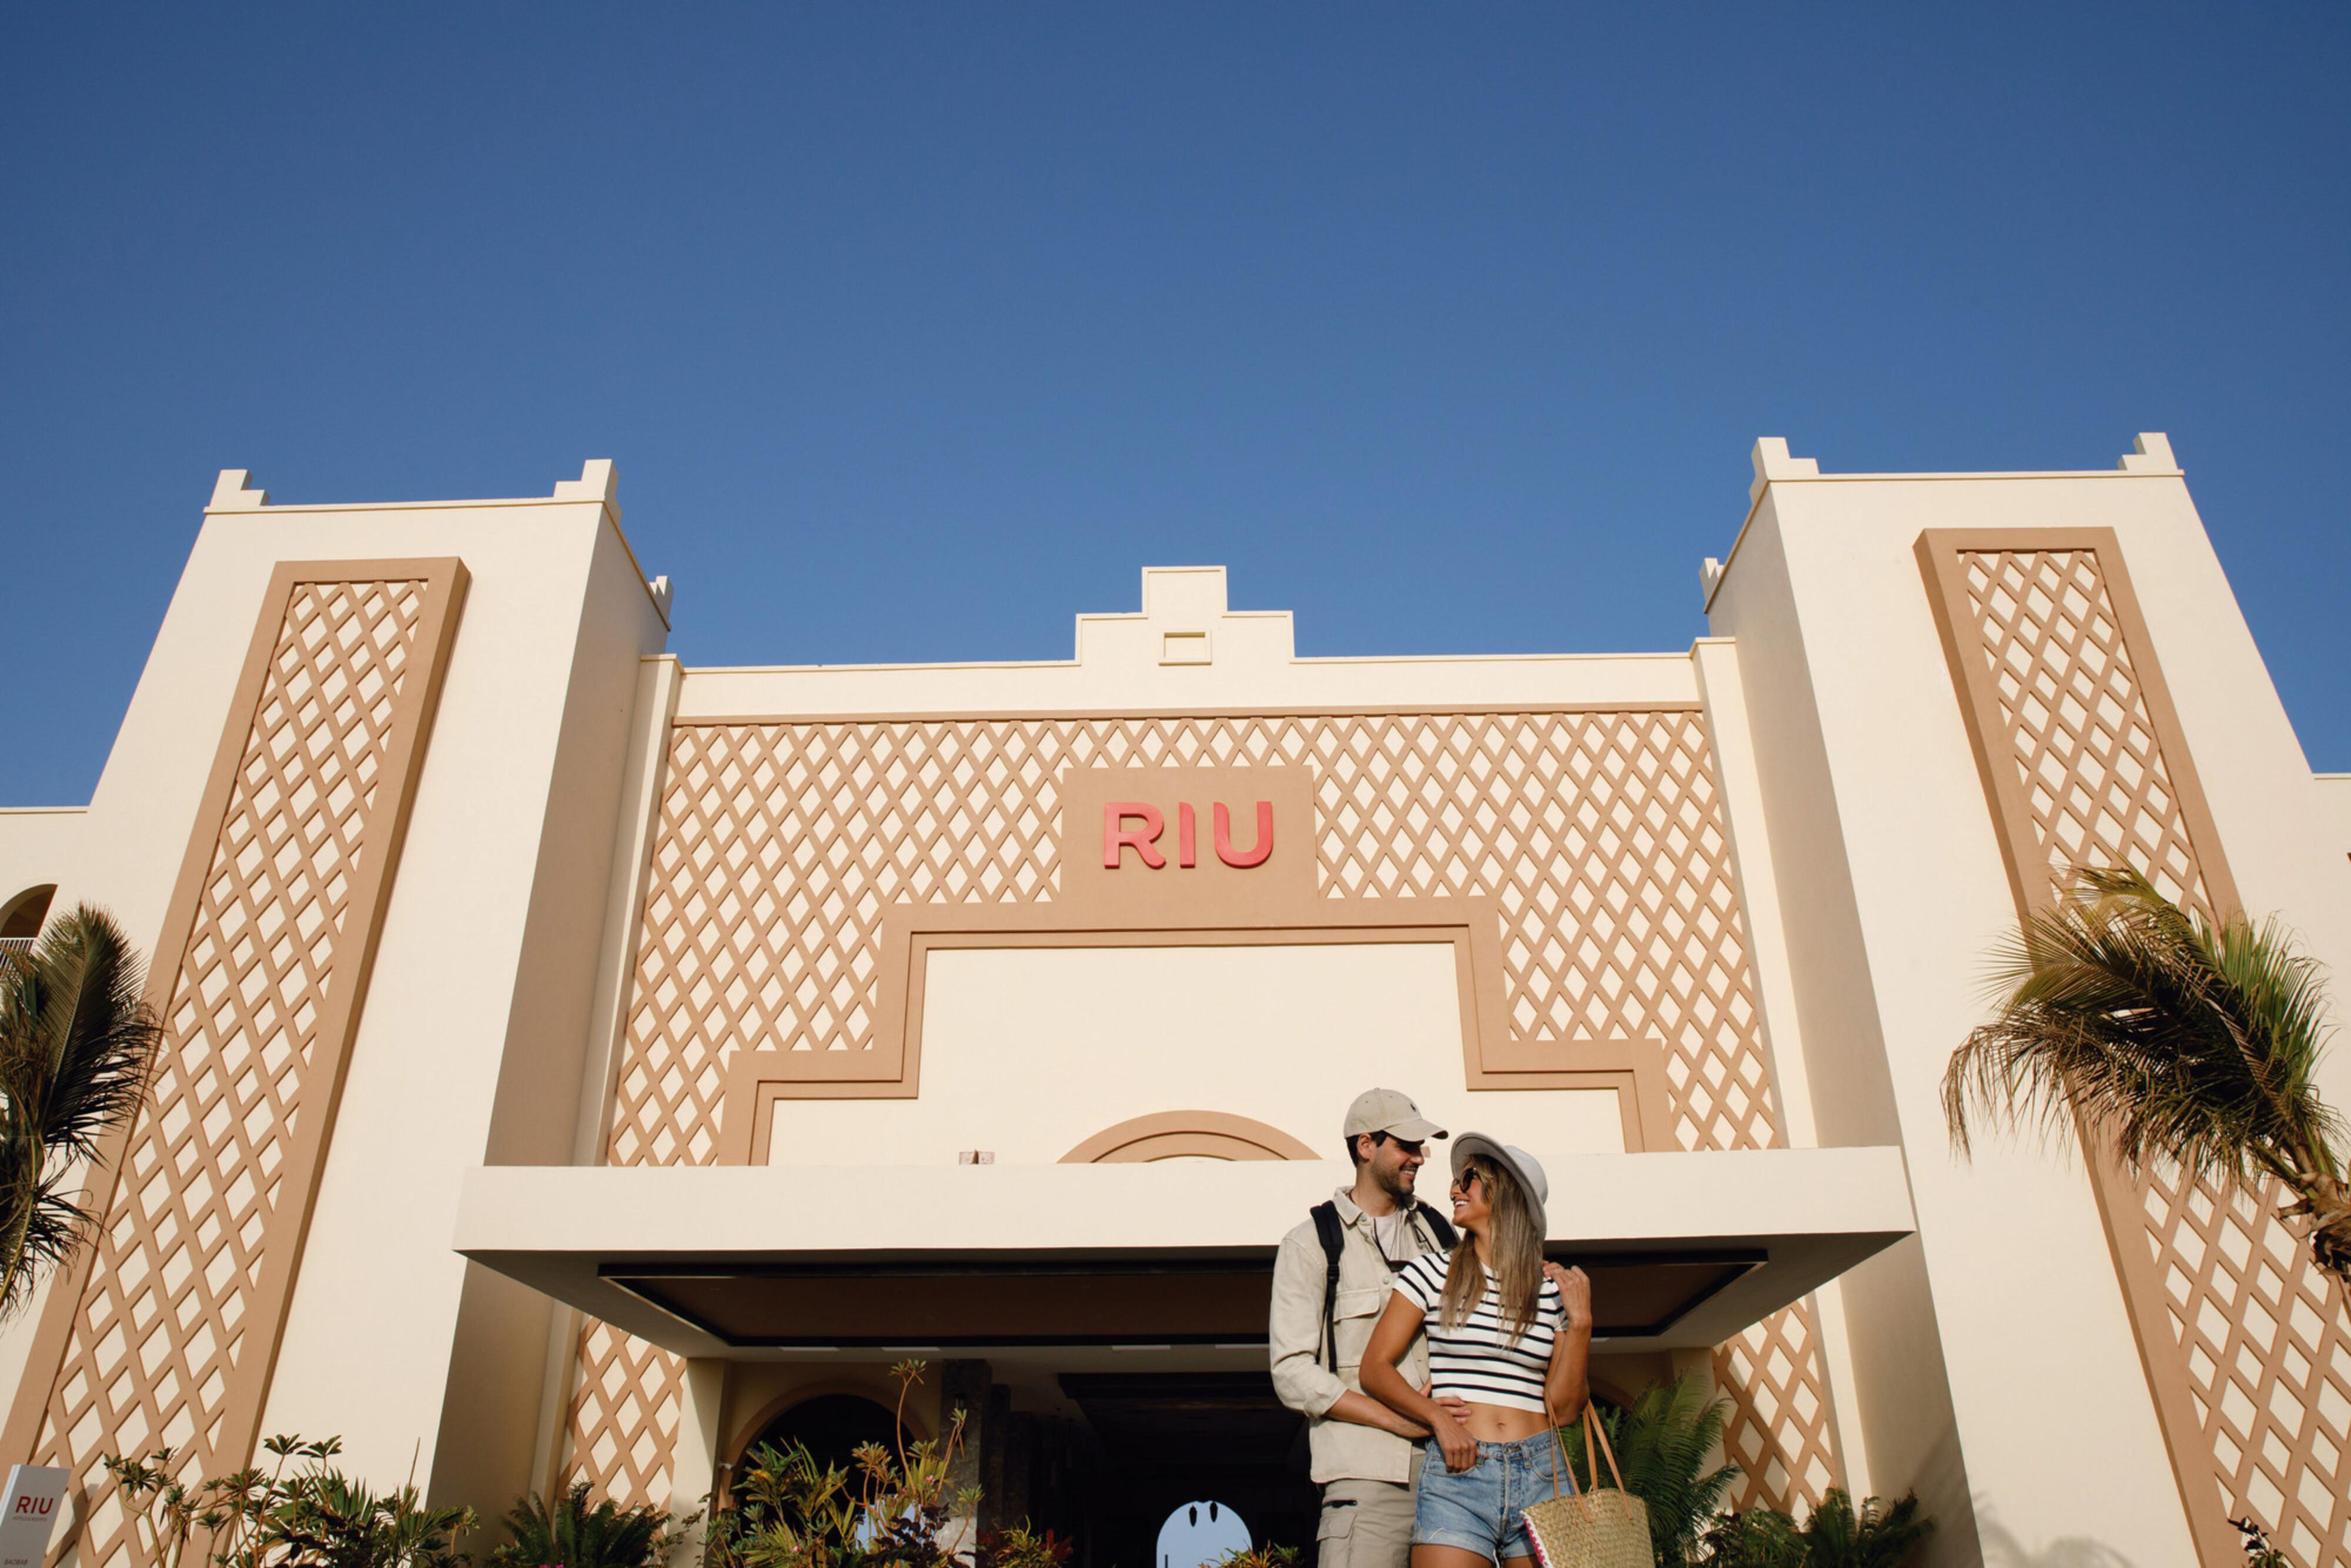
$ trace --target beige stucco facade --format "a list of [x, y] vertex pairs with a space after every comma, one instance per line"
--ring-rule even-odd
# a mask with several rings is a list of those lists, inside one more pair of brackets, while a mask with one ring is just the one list
[[[1831, 1485], [1927, 1500], [1938, 1563], [2032, 1563], [2094, 1543], [2131, 1564], [2232, 1561], [2229, 1515], [2252, 1512], [2306, 1568], [2351, 1562], [2351, 1318], [2252, 1197], [2136, 1186], [2067, 1153], [1997, 1145], [1955, 1158], [1937, 1096], [1943, 1062], [1981, 1012], [1981, 957], [2070, 858], [2133, 860], [2208, 904], [2282, 915], [2337, 973], [2351, 966], [2351, 788], [2310, 772], [2162, 437], [2108, 471], [2040, 475], [1831, 476], [1766, 440], [1737, 543], [1701, 573], [1710, 633], [1686, 651], [1606, 656], [1300, 659], [1286, 612], [1233, 611], [1222, 568], [1146, 569], [1138, 612], [1081, 614], [1068, 662], [700, 670], [666, 653], [671, 593], [630, 551], [609, 463], [530, 500], [288, 507], [225, 474], [89, 808], [0, 813], [0, 899], [41, 887], [111, 908], [150, 956], [168, 1038], [153, 1104], [97, 1176], [105, 1240], [0, 1335], [10, 1458], [68, 1464], [85, 1482], [59, 1550], [91, 1564], [142, 1560], [96, 1457], [168, 1443], [213, 1470], [241, 1465], [265, 1433], [340, 1434], [352, 1469], [484, 1510], [576, 1476], [619, 1498], [692, 1506], [758, 1437], [843, 1396], [888, 1402], [890, 1363], [930, 1364], [906, 1410], [917, 1434], [962, 1407], [994, 1516], [1050, 1518], [1113, 1493], [1139, 1507], [1187, 1478], [1148, 1445], [1155, 1402], [1186, 1397], [1260, 1420], [1265, 1280], [1274, 1241], [1347, 1175], [1335, 1128], [1356, 1089], [1392, 1082], [1442, 1122], [1524, 1144], [1552, 1173], [1552, 1246], [1598, 1279], [1602, 1393], [1696, 1367], [1730, 1401], [1740, 1500], [1802, 1510]], [[1294, 1517], [1281, 1454], [1270, 1449], [1233, 1501], [1279, 1537]], [[2335, 1058], [2325, 1088], [2351, 1105], [2351, 1064]]]

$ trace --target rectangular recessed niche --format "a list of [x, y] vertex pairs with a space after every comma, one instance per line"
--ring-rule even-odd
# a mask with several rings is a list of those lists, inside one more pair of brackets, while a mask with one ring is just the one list
[[[1061, 902], [1035, 905], [896, 904], [884, 912], [874, 1037], [867, 1050], [762, 1049], [738, 1051], [727, 1073], [719, 1164], [851, 1164], [870, 1157], [878, 1129], [863, 1120], [869, 1110], [892, 1123], [886, 1141], [905, 1159], [946, 1158], [969, 1151], [1003, 1120], [966, 1079], [973, 1070], [1036, 1088], [1137, 1088], [1137, 1063], [1153, 1058], [1136, 1036], [1156, 1024], [1179, 1026], [1165, 1054], [1192, 1071], [1155, 1088], [1184, 1091], [1182, 1101], [1144, 1106], [1123, 1117], [1190, 1108], [1249, 1116], [1282, 1127], [1303, 1105], [1251, 1110], [1196, 1102], [1204, 1085], [1262, 1082], [1269, 1059], [1323, 1056], [1367, 1066], [1355, 1045], [1437, 1005], [1446, 1017], [1407, 1030], [1417, 1045], [1447, 1039], [1458, 1054], [1447, 1069], [1415, 1051], [1390, 1065], [1473, 1091], [1479, 1112], [1553, 1126], [1552, 1147], [1580, 1154], [1671, 1148], [1665, 1042], [1651, 1038], [1572, 1041], [1513, 1034], [1504, 1011], [1499, 918], [1490, 899], [1328, 900], [1267, 886], [1265, 907], [1137, 919]], [[989, 970], [1024, 972], [1022, 956], [1055, 953], [1075, 959], [1074, 972], [1032, 975], [983, 1015], [1029, 1038], [1020, 1042], [962, 1039], [969, 983]], [[1067, 1144], [1030, 1148], [995, 1151], [1016, 1165], [1055, 1161], [1107, 1124], [1066, 1127]], [[1245, 959], [1177, 960], [1173, 954], [1236, 949], [1290, 953], [1278, 980]], [[1391, 988], [1422, 964], [1396, 962], [1407, 952], [1450, 973], [1409, 1002]], [[1335, 999], [1371, 1004], [1373, 1020], [1332, 1037]], [[784, 1105], [814, 1098], [843, 1102], [836, 1117], [778, 1119]], [[1327, 973], [1346, 959], [1299, 957], [1320, 947], [1372, 955], [1369, 972]], [[1165, 972], [1129, 971], [1105, 950], [1156, 951]], [[1247, 1021], [1195, 1016], [1197, 1003], [1247, 1001]], [[1322, 1015], [1269, 1031], [1266, 1021], [1303, 1000]], [[1233, 1061], [1207, 1061], [1238, 1040], [1254, 1052], [1238, 1073]], [[1013, 1120], [1035, 1121], [1039, 1096], [1026, 1092]], [[1080, 1089], [1088, 1113], [1104, 1110], [1100, 1094]], [[932, 1115], [884, 1103], [918, 1101]], [[820, 1126], [841, 1135], [840, 1158]], [[1123, 983], [1102, 994], [1105, 970]], [[1065, 1004], [1085, 993], [1073, 1019]]]
[[[954, 1150], [958, 1163], [1051, 1164], [1098, 1131], [1141, 1114], [1193, 1108], [1260, 1119], [1343, 1161], [1337, 1126], [1353, 1095], [1373, 1083], [1404, 1086], [1434, 1113], [1562, 1153], [1617, 1153], [1627, 1147], [1615, 1089], [1462, 1092], [1463, 1013], [1456, 946], [1436, 940], [1186, 945], [1173, 932], [1149, 945], [940, 947], [925, 954], [918, 1030], [924, 1093], [911, 1101], [835, 1101], [826, 1117], [778, 1116], [766, 1132], [768, 1162], [814, 1166], [923, 1162]], [[977, 1151], [975, 1134], [1018, 1127], [1018, 1145]], [[886, 1119], [889, 1153], [875, 1152]]]
[[1163, 639], [1162, 664], [1208, 664], [1211, 661], [1208, 634], [1203, 632], [1165, 632]]

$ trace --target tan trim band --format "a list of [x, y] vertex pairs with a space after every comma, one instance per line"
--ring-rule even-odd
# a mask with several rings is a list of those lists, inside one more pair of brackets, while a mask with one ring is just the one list
[[[1581, 714], [1699, 713], [1704, 706], [1698, 701], [1617, 700], [1550, 704], [1523, 702], [1484, 705], [1428, 704], [1361, 706], [1336, 705], [1258, 707], [1191, 705], [1178, 707], [1097, 709], [941, 710], [848, 713], [801, 713], [716, 716], [680, 715], [672, 720], [674, 728], [805, 725], [869, 725], [987, 723], [1023, 721], [1123, 720], [1165, 717], [1211, 721], [1218, 719], [1527, 716]], [[697, 671], [684, 672], [689, 684]]]

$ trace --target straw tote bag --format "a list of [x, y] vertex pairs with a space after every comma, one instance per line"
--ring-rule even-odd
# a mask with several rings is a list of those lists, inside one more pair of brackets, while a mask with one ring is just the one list
[[1524, 1509], [1521, 1516], [1541, 1568], [1654, 1568], [1655, 1558], [1645, 1502], [1626, 1490], [1606, 1437], [1587, 1403], [1584, 1414], [1587, 1455], [1595, 1450], [1605, 1456], [1616, 1490], [1577, 1490], [1571, 1468], [1567, 1469], [1565, 1495], [1560, 1487], [1563, 1444], [1555, 1427], [1553, 1430], [1554, 1497]]

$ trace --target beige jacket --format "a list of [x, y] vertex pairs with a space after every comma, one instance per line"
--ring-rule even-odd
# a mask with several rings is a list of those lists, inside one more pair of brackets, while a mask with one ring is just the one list
[[[1415, 1444], [1386, 1431], [1326, 1416], [1343, 1391], [1361, 1392], [1359, 1367], [1371, 1331], [1392, 1292], [1394, 1275], [1372, 1237], [1369, 1218], [1343, 1187], [1334, 1197], [1344, 1236], [1333, 1309], [1338, 1369], [1335, 1376], [1322, 1355], [1326, 1260], [1310, 1216], [1282, 1239], [1275, 1262], [1269, 1335], [1273, 1382], [1281, 1403], [1309, 1416], [1312, 1480], [1366, 1479], [1402, 1483], [1410, 1479]], [[1428, 1382], [1426, 1337], [1416, 1333], [1399, 1368], [1415, 1387]], [[1415, 1213], [1408, 1228], [1416, 1253], [1437, 1249], [1424, 1218]]]

